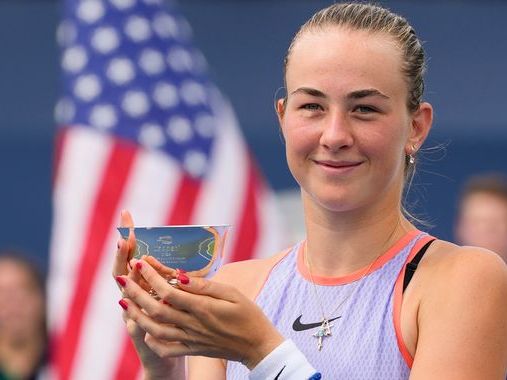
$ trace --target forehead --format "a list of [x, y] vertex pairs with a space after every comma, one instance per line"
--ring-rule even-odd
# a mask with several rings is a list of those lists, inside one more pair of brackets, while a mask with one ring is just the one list
[[291, 50], [286, 71], [286, 78], [288, 90], [304, 85], [327, 86], [339, 89], [346, 89], [351, 87], [376, 88], [386, 93], [390, 96], [394, 96], [397, 92], [404, 96], [407, 90], [405, 79], [402, 70], [402, 53], [393, 38], [386, 34], [357, 30], [353, 30], [341, 27], [330, 26], [328, 27], [310, 29], [301, 34]]
[[463, 199], [463, 208], [465, 212], [469, 212], [495, 214], [507, 214], [507, 200], [499, 195], [491, 192], [485, 191], [482, 191], [470, 194]]
[[3, 260], [0, 260], [0, 284], [15, 282], [32, 282], [31, 275], [30, 271], [23, 265], [15, 261], [7, 259]]

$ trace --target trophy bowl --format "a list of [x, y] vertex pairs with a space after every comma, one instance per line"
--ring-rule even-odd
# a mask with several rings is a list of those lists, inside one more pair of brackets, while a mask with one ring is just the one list
[[140, 259], [147, 256], [152, 256], [165, 266], [175, 269], [182, 269], [192, 275], [207, 278], [212, 277], [223, 263], [223, 251], [226, 238], [230, 225], [207, 226], [201, 225], [180, 225], [178, 226], [136, 227], [117, 227], [122, 238], [127, 239], [132, 228], [136, 239], [136, 246], [133, 253], [133, 258]]

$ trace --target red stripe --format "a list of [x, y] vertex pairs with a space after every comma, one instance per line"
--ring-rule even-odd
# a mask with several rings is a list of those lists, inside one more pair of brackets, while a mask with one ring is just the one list
[[192, 223], [192, 218], [201, 186], [201, 181], [194, 179], [188, 175], [184, 175], [181, 180], [178, 186], [178, 192], [177, 192], [174, 200], [173, 207], [168, 216], [165, 222], [169, 225], [188, 224]]
[[[113, 226], [117, 207], [135, 157], [135, 149], [132, 145], [119, 142], [115, 142], [106, 166], [96, 195], [89, 222], [86, 227], [85, 242], [83, 249], [80, 253], [81, 258], [75, 291], [70, 306], [67, 322], [56, 341], [56, 347], [55, 358], [59, 379], [64, 380], [70, 379], [74, 360], [81, 332], [84, 314], [89, 301], [92, 286], [95, 281], [96, 269], [100, 267], [101, 255], [104, 249], [105, 241]], [[67, 254], [74, 254], [72, 251]]]
[[61, 160], [63, 147], [64, 145], [65, 139], [68, 134], [67, 132], [68, 128], [61, 128], [56, 135], [53, 154], [53, 172], [52, 181], [53, 187], [56, 182], [57, 176], [59, 172], [59, 168]]
[[253, 257], [256, 244], [259, 236], [259, 232], [258, 199], [259, 191], [262, 187], [262, 182], [256, 166], [250, 158], [249, 160], [248, 175], [245, 196], [242, 213], [240, 218], [239, 227], [236, 232], [235, 245], [232, 250], [229, 261], [239, 261], [249, 259]]
[[[169, 225], [188, 224], [192, 223], [192, 218], [200, 191], [201, 187], [201, 181], [192, 178], [188, 176], [183, 176], [180, 181], [171, 209], [167, 217], [165, 224]], [[118, 362], [116, 372], [113, 378], [116, 380], [135, 380], [140, 369], [140, 365], [137, 354], [129, 337], [125, 334], [123, 349]]]

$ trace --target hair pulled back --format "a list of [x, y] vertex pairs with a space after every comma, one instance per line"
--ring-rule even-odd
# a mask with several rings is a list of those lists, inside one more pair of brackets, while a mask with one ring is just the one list
[[335, 26], [375, 33], [381, 33], [391, 36], [401, 50], [403, 59], [402, 70], [408, 85], [408, 93], [407, 106], [410, 112], [416, 111], [421, 103], [424, 90], [425, 56], [421, 43], [406, 19], [384, 8], [375, 5], [364, 3], [338, 3], [323, 9], [313, 15], [298, 31], [291, 42], [284, 61], [284, 68], [285, 74], [292, 50], [301, 35], [308, 31], [322, 29], [326, 27]]

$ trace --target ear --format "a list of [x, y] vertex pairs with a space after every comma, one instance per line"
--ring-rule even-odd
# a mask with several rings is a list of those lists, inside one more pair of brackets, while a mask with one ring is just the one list
[[423, 144], [427, 137], [432, 125], [433, 115], [433, 109], [431, 105], [426, 102], [420, 103], [420, 105], [418, 110], [413, 113], [412, 117], [411, 128], [405, 148], [406, 153], [409, 155], [414, 154]]
[[286, 101], [284, 98], [281, 98], [276, 101], [275, 108], [280, 126], [281, 126], [285, 111]]

